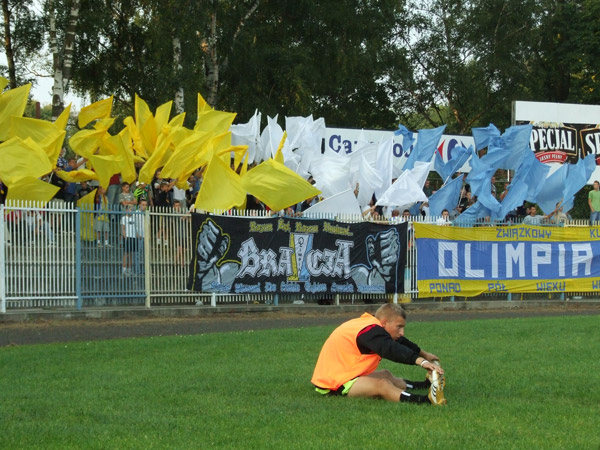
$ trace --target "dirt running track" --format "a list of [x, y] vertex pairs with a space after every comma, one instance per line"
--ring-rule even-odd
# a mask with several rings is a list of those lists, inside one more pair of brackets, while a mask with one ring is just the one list
[[[147, 318], [102, 320], [98, 319], [37, 321], [33, 322], [0, 323], [0, 346], [24, 345], [139, 337], [200, 334], [207, 333], [289, 328], [299, 328], [326, 325], [333, 328], [344, 321], [359, 315], [355, 312], [320, 314], [316, 313], [298, 314], [275, 312], [266, 313], [241, 313], [229, 314], [225, 313], [206, 317], [160, 318]], [[562, 308], [447, 311], [409, 311], [409, 322], [512, 318], [544, 316], [600, 315], [600, 308], [596, 307], [569, 309]]]

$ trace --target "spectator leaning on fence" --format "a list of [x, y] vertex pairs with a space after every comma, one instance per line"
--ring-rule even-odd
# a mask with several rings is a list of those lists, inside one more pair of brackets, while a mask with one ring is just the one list
[[137, 204], [137, 202], [133, 194], [130, 190], [130, 184], [124, 181], [121, 185], [121, 192], [119, 195], [119, 199], [120, 209], [123, 211], [132, 211]]
[[600, 221], [600, 183], [597, 179], [593, 184], [593, 190], [590, 191], [588, 195], [588, 203], [591, 211], [590, 216], [590, 226], [597, 225]]
[[449, 211], [446, 209], [445, 208], [442, 212], [441, 217], [438, 218], [436, 222], [437, 225], [446, 226], [450, 225]]
[[557, 208], [548, 215], [537, 215], [537, 208], [534, 204], [530, 207], [528, 215], [523, 219], [523, 224], [534, 225], [540, 225], [544, 222], [551, 218], [557, 211], [560, 208], [561, 202], [557, 203]]
[[111, 247], [108, 237], [110, 226], [110, 219], [108, 214], [109, 208], [108, 199], [106, 195], [106, 190], [100, 186], [98, 187], [95, 202], [95, 210], [96, 212], [94, 224], [94, 230], [96, 231], [97, 245], [98, 247], [102, 247], [102, 238], [104, 234], [104, 243], [105, 247]]

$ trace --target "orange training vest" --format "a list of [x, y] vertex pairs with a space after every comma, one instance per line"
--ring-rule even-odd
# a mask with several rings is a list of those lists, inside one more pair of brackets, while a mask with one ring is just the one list
[[378, 354], [361, 354], [356, 342], [357, 334], [367, 326], [375, 324], [381, 326], [380, 321], [369, 313], [365, 313], [359, 318], [350, 320], [342, 324], [334, 330], [324, 344], [319, 356], [311, 381], [315, 386], [325, 389], [336, 390], [345, 383], [359, 376], [367, 375], [375, 371], [381, 359]]

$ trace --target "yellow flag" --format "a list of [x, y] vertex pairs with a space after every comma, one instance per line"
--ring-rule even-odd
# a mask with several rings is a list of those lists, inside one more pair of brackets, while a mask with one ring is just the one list
[[120, 160], [114, 155], [90, 155], [89, 160], [93, 166], [93, 168], [97, 175], [101, 187], [107, 189], [112, 176], [120, 171]]
[[68, 172], [61, 170], [56, 171], [56, 175], [63, 180], [67, 182], [76, 183], [83, 181], [96, 180], [98, 179], [96, 172], [88, 169], [76, 169]]
[[186, 114], [185, 112], [179, 114], [169, 121], [169, 125], [172, 127], [183, 127], [184, 122]]
[[186, 181], [176, 181], [178, 182], [174, 185], [178, 188], [187, 191], [190, 187], [189, 183]]
[[135, 103], [134, 107], [135, 111], [135, 122], [139, 130], [141, 130], [143, 126], [148, 119], [153, 116], [146, 102], [142, 99], [135, 93]]
[[169, 123], [169, 119], [172, 105], [173, 101], [169, 101], [159, 106], [156, 110], [155, 116], [154, 116], [157, 130], [161, 130], [163, 126]]
[[97, 189], [93, 189], [92, 191], [84, 196], [77, 200], [77, 207], [82, 208], [80, 209], [93, 210], [94, 208], [95, 202], [95, 198]]
[[237, 113], [230, 113], [216, 110], [206, 103], [202, 96], [198, 92], [198, 114], [196, 123], [194, 129], [198, 131], [204, 131], [215, 134], [223, 133], [229, 129]]
[[101, 130], [107, 131], [112, 125], [116, 119], [111, 117], [107, 118], [101, 119], [94, 124], [93, 128], [100, 131]]
[[107, 132], [104, 130], [94, 130], [84, 129], [86, 130], [81, 130], [76, 133], [70, 138], [69, 143], [74, 152], [88, 159], [92, 156], [99, 147], [103, 137]]
[[24, 176], [16, 179], [9, 187], [7, 198], [7, 202], [12, 201], [29, 201], [40, 202], [44, 204], [48, 203], [60, 189], [60, 188], [51, 184], [30, 176]]
[[64, 108], [62, 112], [59, 116], [54, 123], [55, 127], [60, 130], [65, 130], [66, 127], [68, 123], [68, 121], [70, 114], [71, 106], [71, 102], [69, 105]]
[[124, 128], [117, 136], [110, 138], [115, 141], [115, 144], [118, 149], [118, 154], [121, 176], [122, 180], [132, 184], [136, 180], [137, 176], [134, 163], [134, 157], [132, 147], [132, 142], [130, 136], [130, 131], [128, 128]]
[[115, 141], [113, 138], [107, 131], [103, 136], [100, 142], [98, 152], [95, 154], [100, 155], [116, 155], [120, 152], [117, 146], [120, 143]]
[[83, 107], [80, 112], [78, 118], [78, 124], [79, 128], [83, 128], [92, 121], [98, 119], [102, 119], [110, 117], [111, 113], [113, 100], [113, 96], [96, 102], [90, 105]]
[[238, 146], [233, 146], [229, 149], [234, 153], [234, 165], [233, 169], [237, 171], [238, 168], [240, 164], [244, 159], [244, 158], [247, 154], [248, 146], [246, 145], [242, 145]]
[[240, 177], [217, 157], [213, 157], [206, 170], [201, 187], [196, 199], [195, 206], [197, 210], [203, 210], [209, 212], [220, 209], [225, 210], [235, 207], [239, 207], [245, 202], [246, 196], [246, 192], [242, 186]]
[[246, 175], [247, 171], [249, 157], [249, 153], [247, 151], [244, 155], [243, 163], [242, 167], [240, 171], [240, 176], [243, 177]]
[[213, 109], [205, 100], [200, 93], [198, 93], [197, 98], [197, 117], [199, 117], [204, 114], [213, 110]]
[[178, 145], [175, 148], [172, 155], [166, 163], [161, 171], [161, 175], [165, 178], [178, 178], [182, 174], [184, 170], [201, 150], [208, 137], [207, 132], [193, 132], [193, 134], [184, 140]]
[[242, 179], [242, 185], [247, 192], [254, 196], [267, 205], [273, 210], [280, 210], [296, 204], [304, 200], [320, 194], [321, 192], [297, 174], [282, 164], [272, 159], [268, 159], [256, 167], [248, 171]]
[[284, 164], [284, 157], [282, 151], [283, 148], [287, 137], [287, 131], [284, 131], [282, 138], [279, 145], [274, 160], [282, 164]]
[[163, 158], [171, 143], [171, 135], [162, 137], [155, 150], [150, 157], [144, 164], [139, 173], [138, 180], [147, 184], [151, 183], [156, 171], [162, 166]]
[[0, 92], [4, 90], [4, 89], [8, 84], [9, 80], [3, 77], [0, 77]]
[[64, 139], [66, 134], [66, 130], [61, 130], [55, 137], [53, 141], [52, 140], [41, 143], [42, 147], [47, 154], [49, 158], [52, 167], [56, 167], [57, 160], [63, 147]]
[[[148, 157], [152, 154], [156, 145], [157, 137], [158, 133], [155, 119], [146, 102], [135, 93], [135, 126], [138, 132], [141, 146], [134, 145], [134, 148], [138, 154]], [[132, 136], [135, 142], [136, 136], [132, 131]]]
[[14, 137], [3, 143], [0, 146], [0, 178], [10, 189], [17, 179], [24, 177], [29, 177], [38, 178], [52, 171], [52, 166], [47, 155], [41, 147], [29, 138], [24, 140], [17, 137]]
[[214, 134], [222, 133], [228, 130], [235, 119], [236, 113], [230, 113], [222, 111], [214, 110], [203, 115], [197, 119], [194, 129], [198, 131], [204, 131], [211, 132]]
[[27, 84], [17, 88], [6, 91], [0, 94], [0, 141], [6, 141], [9, 139], [10, 117], [15, 116], [22, 117], [26, 106], [31, 84]]
[[209, 143], [209, 145], [214, 153], [218, 153], [222, 150], [231, 146], [231, 140], [232, 134], [229, 130], [225, 132], [219, 134], [209, 133], [211, 136]]
[[149, 116], [143, 125], [140, 130], [140, 134], [144, 149], [149, 156], [154, 152], [157, 142], [157, 138], [158, 134], [155, 121], [153, 116]]
[[66, 132], [56, 127], [54, 123], [44, 120], [13, 116], [10, 120], [10, 137], [18, 137], [24, 140], [29, 137], [41, 147], [47, 154], [53, 166], [55, 166], [57, 160], [63, 143]]
[[126, 126], [129, 131], [131, 138], [133, 142], [133, 150], [139, 155], [145, 159], [147, 159], [148, 155], [144, 148], [140, 133], [132, 117], [129, 116], [123, 120], [124, 125]]
[[95, 204], [95, 198], [97, 189], [94, 189], [88, 194], [81, 198], [77, 202], [77, 207], [81, 209], [82, 211], [80, 222], [80, 235], [82, 240], [88, 241], [92, 241], [95, 239], [93, 226], [94, 224], [94, 216], [93, 212]]

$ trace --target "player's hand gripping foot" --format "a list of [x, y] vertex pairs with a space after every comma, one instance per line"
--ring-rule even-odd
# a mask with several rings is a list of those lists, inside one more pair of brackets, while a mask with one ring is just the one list
[[435, 406], [439, 406], [447, 404], [444, 394], [443, 390], [445, 385], [445, 380], [443, 375], [439, 375], [437, 371], [432, 370], [430, 376], [431, 385], [429, 389], [428, 397], [431, 403]]

